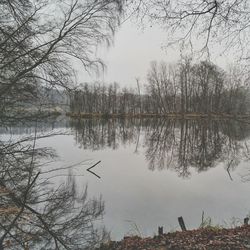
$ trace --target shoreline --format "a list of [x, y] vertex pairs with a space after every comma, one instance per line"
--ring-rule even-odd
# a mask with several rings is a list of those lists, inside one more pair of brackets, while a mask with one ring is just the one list
[[250, 119], [250, 115], [246, 114], [247, 115], [224, 114], [219, 114], [211, 113], [207, 114], [199, 113], [174, 113], [160, 114], [142, 113], [134, 114], [128, 113], [122, 114], [116, 113], [112, 114], [98, 113], [79, 113], [69, 112], [65, 115], [72, 118], [79, 119], [83, 118], [84, 119], [88, 119], [97, 118], [106, 119], [127, 118], [140, 118], [138, 119], [147, 118], [162, 118], [183, 119], [245, 119]]

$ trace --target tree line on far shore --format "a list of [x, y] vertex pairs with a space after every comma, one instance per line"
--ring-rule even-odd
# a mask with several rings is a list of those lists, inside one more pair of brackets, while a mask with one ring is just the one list
[[248, 85], [248, 79], [239, 68], [232, 67], [226, 72], [211, 62], [205, 61], [194, 63], [189, 59], [182, 60], [184, 61], [174, 65], [168, 64], [164, 62], [159, 63], [155, 62], [151, 63], [147, 76], [147, 83], [142, 85], [138, 79], [136, 79], [137, 86], [134, 88], [120, 88], [117, 82], [107, 85], [99, 82], [90, 84], [86, 83], [77, 90], [70, 94], [70, 109], [72, 113], [80, 113], [91, 114], [95, 113], [108, 114], [160, 114], [179, 113], [186, 114], [191, 113], [208, 114], [212, 113], [219, 114], [247, 114], [249, 111], [250, 93]]

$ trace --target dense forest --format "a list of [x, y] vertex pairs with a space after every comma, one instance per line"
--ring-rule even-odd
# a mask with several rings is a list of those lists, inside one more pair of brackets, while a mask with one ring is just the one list
[[163, 62], [162, 63], [152, 62], [147, 75], [147, 83], [142, 86], [137, 78], [137, 88], [131, 89], [126, 88], [120, 89], [117, 83], [106, 85], [99, 83], [82, 85], [84, 86], [71, 94], [70, 99], [70, 110], [75, 113], [91, 113], [114, 114], [157, 114], [180, 113], [198, 113], [207, 114], [211, 113], [224, 114], [247, 114], [249, 105], [249, 89], [247, 86], [248, 79], [241, 74], [240, 70], [233, 67], [227, 73], [216, 65], [207, 61], [203, 61], [198, 63], [193, 63], [188, 58], [179, 64], [169, 65]]

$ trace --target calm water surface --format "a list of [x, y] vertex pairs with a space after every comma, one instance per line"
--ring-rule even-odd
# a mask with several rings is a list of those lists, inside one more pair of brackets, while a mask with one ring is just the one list
[[[105, 202], [105, 213], [102, 223], [111, 233], [112, 239], [119, 239], [128, 234], [152, 235], [157, 232], [157, 226], [164, 226], [165, 231], [179, 230], [177, 217], [183, 216], [188, 228], [197, 228], [201, 222], [202, 211], [211, 218], [213, 223], [230, 226], [236, 221], [234, 217], [242, 219], [250, 212], [250, 201], [249, 197], [250, 183], [250, 167], [249, 163], [250, 155], [250, 126], [246, 123], [238, 122], [199, 120], [149, 120], [69, 120], [61, 119], [38, 124], [39, 133], [63, 133], [61, 134], [38, 140], [38, 146], [52, 147], [57, 152], [58, 158], [42, 168], [48, 169], [62, 169], [47, 174], [53, 184], [58, 185], [66, 178], [69, 172], [76, 177], [79, 193], [88, 183], [88, 191], [89, 197], [101, 197]], [[9, 129], [1, 128], [1, 135], [11, 133], [18, 137], [34, 133], [34, 124], [24, 127], [19, 125]], [[85, 170], [98, 161], [102, 161], [92, 170], [102, 178], [99, 178]]]

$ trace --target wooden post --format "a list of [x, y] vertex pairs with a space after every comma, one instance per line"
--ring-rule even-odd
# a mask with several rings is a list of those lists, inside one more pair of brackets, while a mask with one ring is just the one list
[[178, 217], [178, 221], [180, 226], [182, 230], [182, 231], [186, 231], [187, 230], [184, 222], [183, 217]]
[[248, 225], [249, 218], [247, 217], [245, 218], [244, 219], [244, 225]]
[[158, 236], [163, 235], [163, 227], [158, 227], [158, 235], [160, 235]]

